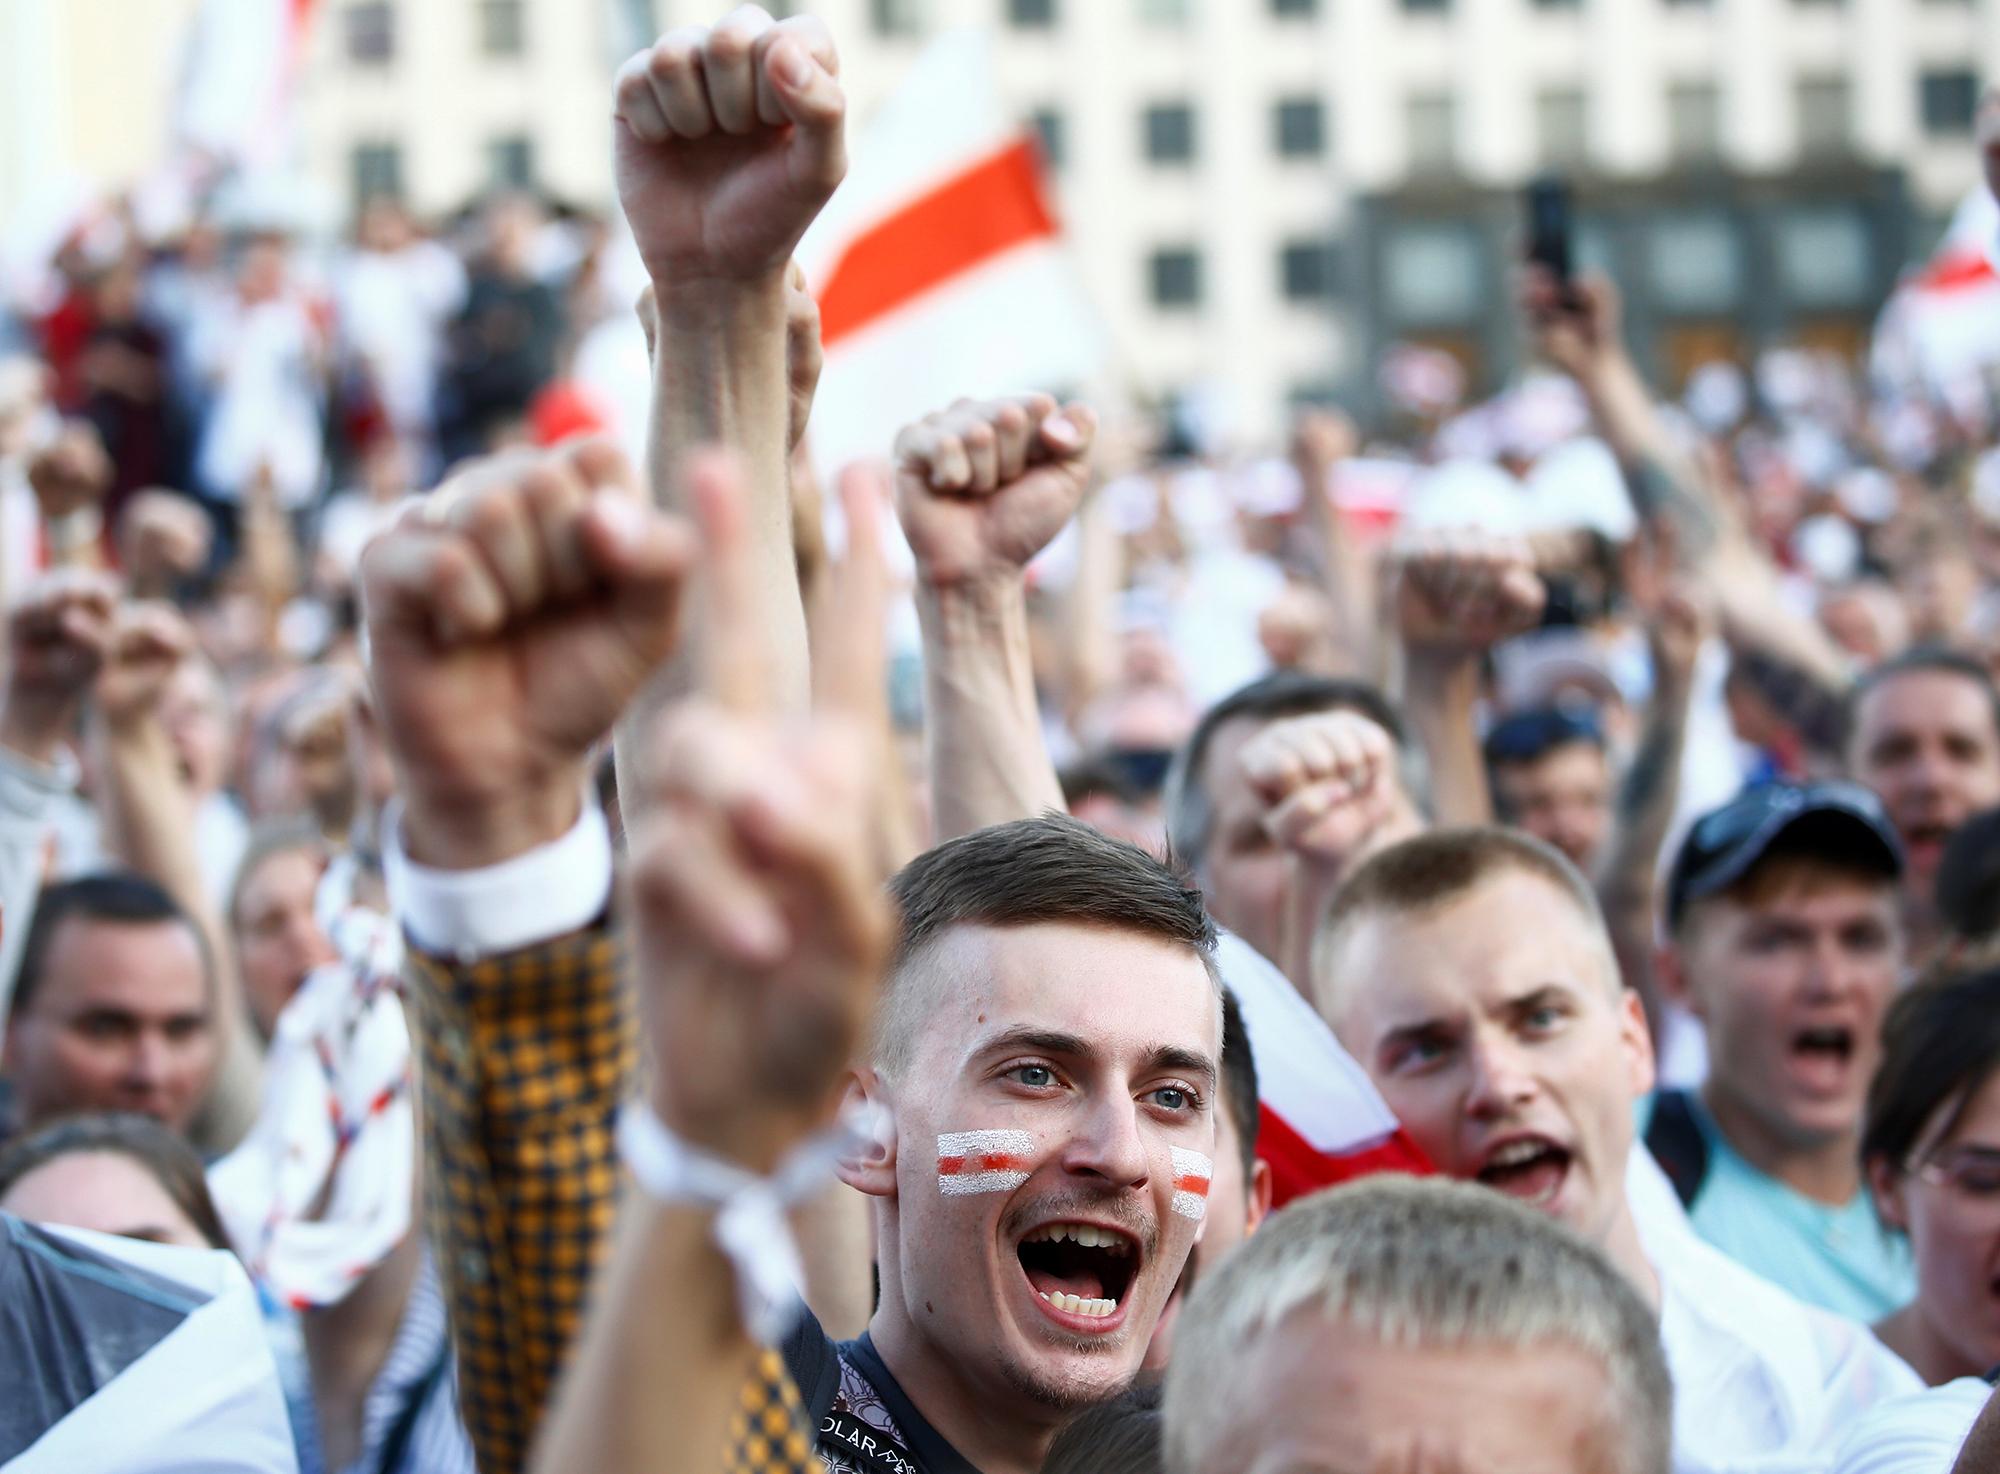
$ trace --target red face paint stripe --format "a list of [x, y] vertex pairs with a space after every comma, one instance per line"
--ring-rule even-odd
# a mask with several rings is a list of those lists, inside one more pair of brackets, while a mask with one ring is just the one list
[[1176, 1190], [1189, 1192], [1205, 1197], [1210, 1191], [1211, 1182], [1209, 1178], [1189, 1175], [1176, 1178], [1174, 1185]]
[[993, 1153], [974, 1156], [941, 1156], [938, 1160], [938, 1170], [941, 1176], [955, 1176], [973, 1172], [1008, 1171], [1027, 1171], [1029, 1166], [1024, 1158], [1007, 1153]]

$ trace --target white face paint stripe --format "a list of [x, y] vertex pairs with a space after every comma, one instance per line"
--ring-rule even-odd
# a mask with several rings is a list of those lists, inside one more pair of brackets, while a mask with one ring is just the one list
[[1198, 1222], [1205, 1217], [1206, 1202], [1212, 1177], [1212, 1161], [1208, 1156], [1186, 1148], [1172, 1147], [1170, 1151], [1175, 1189], [1170, 1206], [1174, 1213]]
[[1021, 1186], [1030, 1176], [1028, 1160], [1034, 1147], [1030, 1133], [1018, 1130], [983, 1130], [940, 1134], [938, 1138], [939, 1189], [942, 1195], [953, 1196], [1010, 1190]]

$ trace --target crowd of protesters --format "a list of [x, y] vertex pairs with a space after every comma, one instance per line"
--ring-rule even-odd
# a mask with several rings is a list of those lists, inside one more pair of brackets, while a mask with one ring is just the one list
[[[821, 491], [808, 451], [819, 325], [791, 254], [845, 171], [844, 101], [826, 28], [746, 7], [633, 57], [612, 99], [619, 198], [649, 284], [637, 307], [652, 365], [643, 465], [605, 436], [575, 368], [599, 327], [628, 324], [603, 223], [500, 196], [435, 235], [376, 200], [338, 252], [197, 215], [164, 241], [114, 207], [79, 228], [0, 326], [0, 1001], [0, 1342], [19, 1355], [0, 1403], [0, 1468], [365, 1471], [1340, 1471], [1344, 1474], [1909, 1474], [2000, 1469], [2000, 510], [2000, 383], [1892, 382], [1798, 349], [1700, 369], [1670, 398], [1625, 349], [1614, 282], [1523, 273], [1517, 310], [1531, 368], [1491, 401], [1396, 389], [1453, 377], [1417, 353], [1384, 368], [1392, 410], [1365, 435], [1335, 412], [1302, 412], [1283, 447], [1196, 446], [1173, 421], [1031, 394], [947, 402]], [[1350, 1097], [1391, 1123], [1335, 1143]]]

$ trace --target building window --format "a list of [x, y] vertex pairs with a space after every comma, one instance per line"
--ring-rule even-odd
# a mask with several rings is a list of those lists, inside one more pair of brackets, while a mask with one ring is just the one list
[[1280, 100], [1275, 106], [1273, 117], [1275, 150], [1280, 158], [1319, 158], [1325, 151], [1325, 124], [1323, 103], [1317, 98], [1299, 97]]
[[1144, 147], [1146, 160], [1155, 164], [1184, 164], [1193, 162], [1195, 154], [1195, 121], [1192, 107], [1186, 104], [1177, 103], [1149, 106], [1143, 115]]
[[1401, 0], [1401, 8], [1405, 13], [1414, 15], [1421, 14], [1443, 15], [1451, 10], [1451, 0]]
[[535, 182], [534, 159], [532, 140], [524, 136], [512, 135], [490, 141], [487, 150], [490, 185], [511, 189], [529, 189]]
[[1192, 0], [1138, 0], [1138, 15], [1144, 25], [1159, 27], [1183, 27], [1189, 24], [1192, 18]]
[[1655, 223], [1648, 241], [1648, 264], [1655, 298], [1667, 311], [1694, 314], [1716, 314], [1731, 311], [1740, 303], [1742, 265], [1738, 239], [1726, 215], [1703, 213], [1664, 218]]
[[885, 38], [914, 37], [922, 32], [921, 0], [870, 0], [870, 27], [876, 36]]
[[1335, 290], [1336, 266], [1333, 243], [1322, 239], [1288, 241], [1282, 246], [1280, 254], [1280, 284], [1283, 297], [1289, 302], [1319, 302], [1332, 298]]
[[1668, 117], [1670, 149], [1673, 160], [1681, 164], [1714, 162], [1720, 155], [1721, 120], [1720, 93], [1712, 83], [1683, 83], [1670, 86], [1668, 97]]
[[1800, 78], [1795, 87], [1799, 150], [1804, 155], [1821, 158], [1845, 155], [1849, 150], [1851, 131], [1851, 92], [1847, 79], [1840, 77]]
[[1009, 25], [1023, 29], [1053, 27], [1056, 23], [1056, 0], [1007, 0], [1007, 14]]
[[1920, 108], [1923, 127], [1929, 133], [1942, 135], [1963, 134], [1971, 131], [1977, 102], [1978, 79], [1971, 70], [1927, 71], [1920, 77]]
[[1275, 16], [1284, 18], [1312, 17], [1318, 13], [1318, 0], [1270, 0], [1271, 13]]
[[1153, 306], [1162, 310], [1185, 310], [1199, 306], [1202, 295], [1202, 264], [1199, 252], [1191, 248], [1172, 248], [1154, 251], [1149, 262], [1149, 278]]
[[402, 161], [400, 146], [387, 142], [355, 144], [350, 157], [350, 170], [353, 199], [357, 207], [377, 197], [386, 197], [400, 200], [403, 196]]
[[1406, 326], [1447, 326], [1478, 319], [1485, 302], [1481, 259], [1476, 236], [1466, 227], [1425, 222], [1399, 225], [1388, 234], [1382, 254], [1385, 299], [1395, 320]]
[[1836, 206], [1800, 210], [1779, 220], [1775, 243], [1779, 277], [1789, 298], [1802, 306], [1829, 309], [1863, 308], [1873, 297], [1870, 242], [1865, 222], [1857, 212]]
[[1542, 10], [1578, 10], [1582, 8], [1583, 0], [1533, 0], [1535, 7]]
[[1545, 168], [1559, 169], [1572, 168], [1584, 162], [1587, 154], [1586, 129], [1586, 101], [1584, 93], [1577, 89], [1546, 89], [1536, 97], [1536, 127], [1541, 162]]
[[1432, 175], [1449, 173], [1455, 168], [1455, 144], [1456, 112], [1453, 97], [1443, 93], [1421, 93], [1409, 98], [1406, 105], [1406, 124], [1408, 163], [1412, 172]]
[[1065, 123], [1063, 114], [1051, 107], [1034, 110], [1029, 117], [1030, 124], [1037, 136], [1044, 159], [1051, 169], [1061, 169], [1067, 158]]
[[525, 52], [525, 17], [523, 0], [479, 0], [479, 17], [481, 53], [489, 57], [517, 57]]
[[346, 54], [355, 65], [386, 65], [393, 59], [395, 47], [395, 14], [389, 0], [360, 0], [348, 7], [344, 14]]

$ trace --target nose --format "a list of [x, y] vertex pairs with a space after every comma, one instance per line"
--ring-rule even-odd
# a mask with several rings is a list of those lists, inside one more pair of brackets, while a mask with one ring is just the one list
[[1468, 1113], [1481, 1120], [1503, 1119], [1530, 1101], [1536, 1090], [1534, 1078], [1519, 1047], [1502, 1034], [1476, 1038], [1467, 1049], [1473, 1078], [1467, 1105]]
[[170, 1045], [162, 1035], [154, 1031], [142, 1031], [132, 1045], [121, 1084], [128, 1097], [142, 1104], [142, 1109], [151, 1107], [163, 1093], [170, 1070]]
[[1140, 1134], [1137, 1107], [1129, 1098], [1113, 1095], [1091, 1104], [1078, 1124], [1064, 1157], [1064, 1168], [1074, 1175], [1098, 1179], [1107, 1187], [1121, 1189], [1143, 1186], [1150, 1173], [1146, 1144]]

